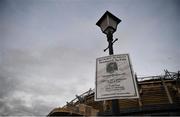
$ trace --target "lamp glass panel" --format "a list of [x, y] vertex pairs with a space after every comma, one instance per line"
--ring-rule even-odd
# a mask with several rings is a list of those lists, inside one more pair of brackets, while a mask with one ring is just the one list
[[103, 33], [105, 31], [108, 25], [107, 18], [106, 18], [104, 19], [103, 19], [100, 25], [100, 27]]
[[109, 26], [111, 26], [115, 31], [117, 27], [117, 21], [116, 21], [111, 17], [109, 17]]

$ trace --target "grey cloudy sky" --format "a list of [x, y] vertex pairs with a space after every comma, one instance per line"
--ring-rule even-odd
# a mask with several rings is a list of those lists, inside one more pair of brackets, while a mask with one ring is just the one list
[[180, 68], [180, 38], [180, 0], [92, 0], [1, 0], [0, 3], [0, 115], [47, 115], [53, 108], [62, 106], [75, 97], [76, 94], [80, 94], [86, 91], [90, 88], [94, 88], [95, 76], [95, 62], [96, 58], [108, 55], [108, 52], [104, 53], [103, 51], [107, 46], [106, 37], [95, 24], [107, 9], [122, 20], [113, 36], [120, 39], [114, 45], [115, 54], [129, 53], [130, 55], [134, 70], [139, 76], [144, 75], [146, 76], [163, 74], [163, 69], [167, 69], [171, 71], [178, 71]]

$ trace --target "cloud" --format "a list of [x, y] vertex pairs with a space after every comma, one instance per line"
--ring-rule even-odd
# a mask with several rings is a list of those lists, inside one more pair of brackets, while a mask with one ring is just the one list
[[0, 107], [0, 111], [1, 115], [11, 116], [9, 115], [16, 116], [22, 116], [41, 115], [47, 115], [48, 112], [46, 111], [50, 111], [50, 107], [52, 108], [47, 102], [41, 99], [39, 99], [39, 96], [28, 94], [30, 93], [15, 91], [12, 94], [7, 97], [3, 98], [0, 102], [2, 106]]
[[88, 58], [89, 54], [88, 56], [82, 58], [82, 52], [78, 50], [68, 50], [64, 51], [64, 49], [60, 47], [51, 47], [47, 48], [41, 49], [34, 51], [34, 50], [6, 49], [6, 54], [4, 54], [1, 65], [1, 72], [2, 70], [0, 81], [0, 98], [2, 105], [0, 112], [3, 115], [39, 115], [48, 114], [52, 108], [65, 104], [65, 100], [69, 101], [75, 97], [75, 94], [79, 94], [87, 90], [92, 87], [94, 78], [93, 80], [89, 72], [95, 72], [88, 68], [88, 61], [91, 62], [91, 59]]

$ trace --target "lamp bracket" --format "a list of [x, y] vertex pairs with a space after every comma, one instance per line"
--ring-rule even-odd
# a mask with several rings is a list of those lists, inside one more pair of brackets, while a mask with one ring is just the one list
[[[118, 39], [117, 37], [113, 42], [112, 40], [112, 44], [114, 44]], [[108, 45], [108, 47], [104, 49], [104, 53], [109, 47]]]

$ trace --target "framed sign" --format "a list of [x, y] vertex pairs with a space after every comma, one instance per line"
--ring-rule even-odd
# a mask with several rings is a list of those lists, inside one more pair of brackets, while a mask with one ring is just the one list
[[96, 71], [95, 90], [95, 101], [109, 100], [116, 99], [122, 99], [139, 98], [139, 95], [137, 87], [136, 80], [133, 73], [132, 67], [130, 61], [129, 55], [127, 54], [120, 54], [118, 55], [112, 55], [99, 58], [96, 59]]

